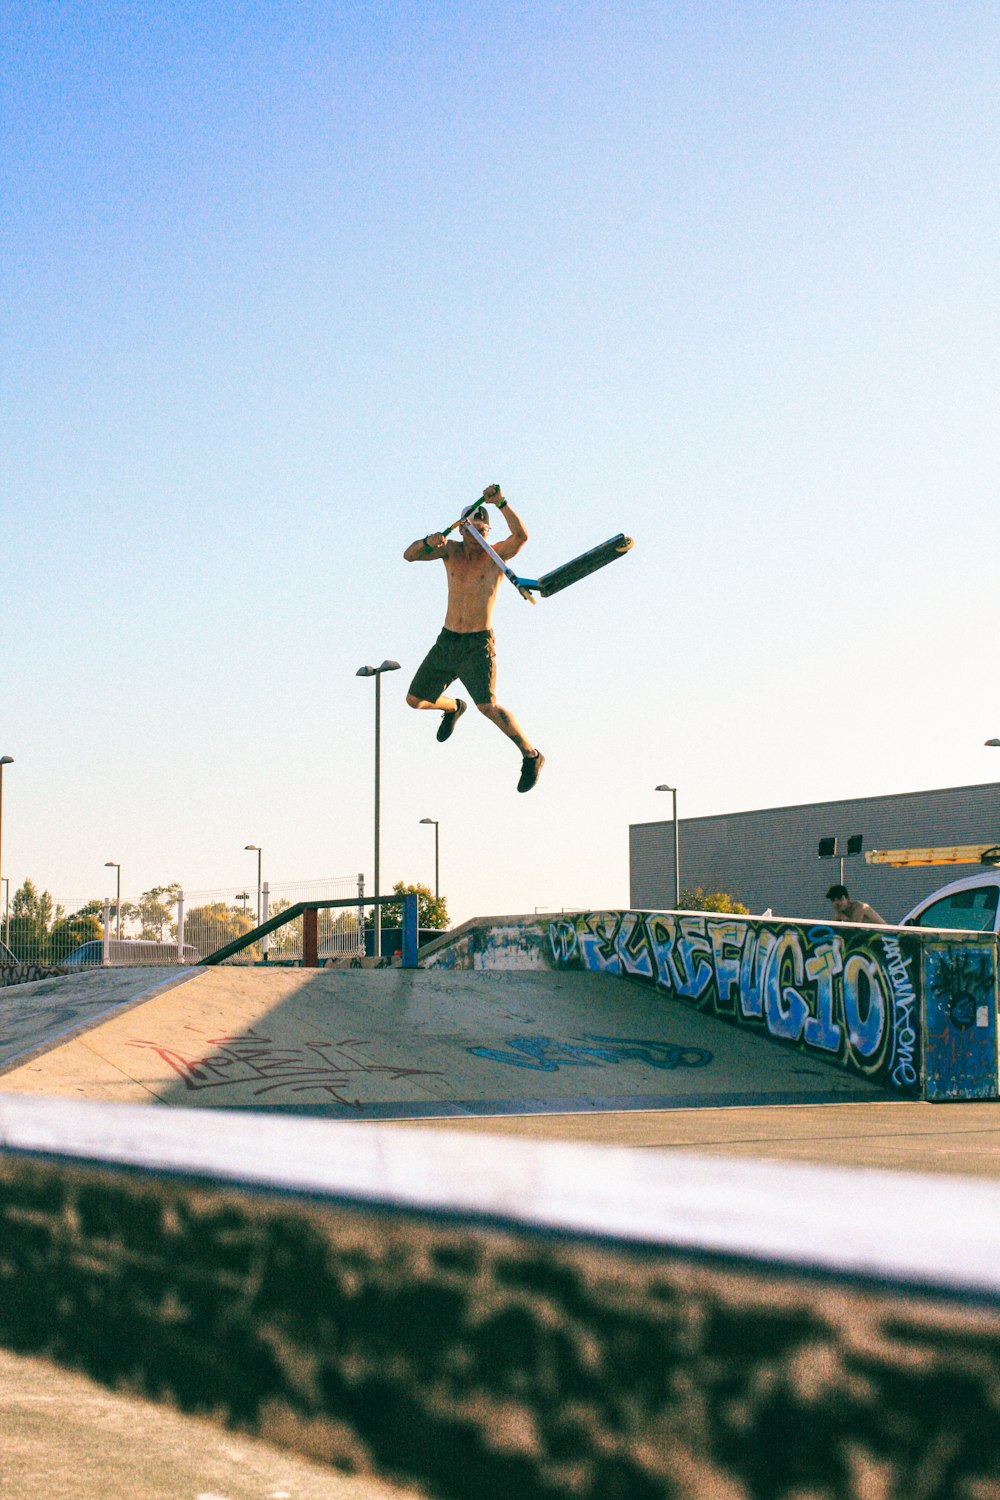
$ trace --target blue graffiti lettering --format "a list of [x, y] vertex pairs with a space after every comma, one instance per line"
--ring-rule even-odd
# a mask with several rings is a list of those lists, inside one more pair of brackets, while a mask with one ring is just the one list
[[647, 929], [655, 963], [658, 984], [671, 993], [677, 994], [681, 992], [682, 980], [675, 961], [673, 951], [676, 935], [676, 920], [673, 916], [657, 915], [647, 920]]
[[[922, 1019], [919, 976], [909, 979], [911, 938], [861, 931], [847, 935], [825, 923], [803, 924], [697, 913], [628, 913], [591, 912], [548, 929], [556, 961], [652, 981], [661, 993], [729, 1019], [765, 1029], [772, 1037], [840, 1062], [841, 1066], [910, 1091], [919, 1085]], [[957, 972], [943, 998], [947, 1023], [955, 1034], [974, 1032], [992, 1012], [978, 998], [980, 986]], [[594, 1065], [593, 1052], [585, 1049], [577, 1065]], [[550, 1063], [555, 1054], [543, 1051]]]
[[827, 946], [820, 948], [806, 959], [805, 970], [807, 979], [816, 986], [816, 1014], [808, 1017], [802, 1034], [807, 1043], [834, 1054], [839, 1052], [843, 1036], [842, 1028], [833, 1018], [835, 996], [834, 979], [843, 972], [842, 939], [835, 935]]
[[843, 1002], [849, 1042], [854, 1051], [866, 1059], [874, 1057], [878, 1052], [884, 1036], [886, 1020], [886, 1002], [879, 965], [863, 953], [852, 953], [845, 961], [843, 975]]
[[617, 937], [617, 946], [623, 973], [633, 976], [653, 979], [653, 963], [644, 922], [636, 913], [630, 912], [623, 914]]
[[710, 932], [720, 1010], [730, 1011], [735, 1010], [739, 997], [741, 969], [741, 958], [744, 942], [749, 934], [746, 924], [741, 925], [733, 921], [720, 921], [711, 925]]
[[[788, 930], [778, 938], [769, 957], [765, 979], [765, 1016], [768, 1029], [772, 1035], [791, 1041], [798, 1041], [810, 1012], [808, 1003], [795, 986], [804, 983], [803, 955], [796, 931]], [[791, 983], [784, 983], [786, 972], [790, 969]]]
[[548, 934], [553, 957], [557, 965], [569, 962], [576, 954], [578, 943], [576, 923], [563, 918], [549, 924]]
[[764, 992], [771, 951], [776, 941], [776, 935], [769, 929], [763, 928], [756, 934], [749, 930], [744, 947], [741, 965], [739, 1001], [741, 1014], [749, 1018], [762, 1018], [764, 1013]]
[[482, 1046], [465, 1048], [470, 1054], [517, 1067], [546, 1072], [558, 1071], [563, 1066], [596, 1067], [628, 1061], [639, 1061], [659, 1070], [704, 1067], [712, 1061], [713, 1054], [706, 1049], [678, 1046], [669, 1042], [645, 1039], [628, 1039], [588, 1034], [576, 1042], [566, 1042], [544, 1035], [508, 1037], [508, 1050]]
[[590, 913], [585, 919], [586, 926], [579, 933], [579, 946], [584, 965], [588, 970], [617, 974], [621, 972], [621, 964], [616, 941], [619, 919], [617, 913]]
[[711, 962], [703, 962], [703, 956], [711, 957], [712, 947], [705, 935], [705, 918], [684, 916], [680, 919], [681, 935], [676, 947], [683, 970], [683, 978], [678, 992], [688, 999], [699, 999], [712, 983], [713, 973]]

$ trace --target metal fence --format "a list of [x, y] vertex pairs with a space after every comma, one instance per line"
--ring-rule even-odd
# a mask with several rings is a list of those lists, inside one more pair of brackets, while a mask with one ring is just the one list
[[[19, 891], [0, 921], [0, 938], [18, 963], [75, 970], [103, 966], [193, 964], [300, 901], [358, 896], [358, 906], [319, 913], [319, 960], [363, 954], [366, 905], [363, 877], [338, 876], [315, 880], [188, 892], [176, 885], [147, 892], [135, 899], [56, 900], [49, 892]], [[227, 962], [246, 964], [262, 962], [293, 963], [302, 958], [302, 920], [300, 916]]]

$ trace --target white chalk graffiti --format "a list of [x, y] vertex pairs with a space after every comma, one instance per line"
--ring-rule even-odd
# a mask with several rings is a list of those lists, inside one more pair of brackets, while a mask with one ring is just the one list
[[899, 1085], [912, 1085], [918, 1081], [917, 1048], [917, 1026], [919, 1022], [919, 1008], [909, 970], [911, 959], [903, 957], [898, 939], [887, 935], [882, 938], [882, 944], [888, 963], [888, 973], [893, 994], [894, 1016], [892, 1057], [889, 1066], [891, 1079]]

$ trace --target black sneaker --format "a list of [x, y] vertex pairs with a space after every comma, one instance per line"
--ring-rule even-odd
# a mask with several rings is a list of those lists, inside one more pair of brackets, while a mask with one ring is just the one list
[[436, 735], [438, 742], [444, 742], [451, 736], [458, 720], [466, 710], [468, 704], [463, 700], [457, 697], [455, 710], [446, 711], [443, 715], [441, 723], [438, 728]]
[[526, 792], [532, 789], [536, 783], [544, 763], [544, 757], [540, 752], [536, 752], [534, 756], [523, 757], [521, 773], [517, 788], [518, 792]]

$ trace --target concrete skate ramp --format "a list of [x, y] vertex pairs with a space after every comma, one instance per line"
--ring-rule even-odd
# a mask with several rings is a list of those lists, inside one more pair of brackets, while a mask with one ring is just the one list
[[[875, 1085], [659, 995], [640, 983], [607, 974], [399, 969], [377, 971], [219, 968], [176, 975], [157, 993], [139, 990], [137, 975], [113, 977], [120, 990], [100, 1012], [94, 987], [95, 1022], [88, 1030], [77, 979], [43, 981], [48, 1011], [28, 1014], [30, 984], [19, 988], [24, 1007], [14, 1056], [0, 1054], [0, 1090], [118, 1101], [276, 1111], [338, 1118], [381, 1119], [861, 1100], [886, 1097]], [[66, 1006], [59, 1011], [59, 985], [65, 985]]]
[[193, 971], [187, 968], [143, 967], [100, 968], [71, 975], [53, 976], [0, 989], [0, 1073], [16, 1066], [40, 1050], [48, 1050], [109, 1017], [183, 982]]

